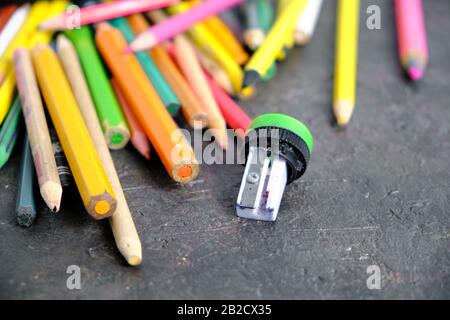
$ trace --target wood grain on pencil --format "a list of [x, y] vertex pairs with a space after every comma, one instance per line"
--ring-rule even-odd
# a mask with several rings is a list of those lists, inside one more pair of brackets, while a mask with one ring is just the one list
[[62, 194], [62, 188], [57, 169], [48, 127], [46, 120], [45, 113], [31, 58], [31, 54], [27, 48], [18, 48], [14, 54], [14, 63], [16, 75], [16, 79], [21, 101], [34, 162], [41, 194], [48, 207], [55, 212], [59, 211]]
[[74, 47], [70, 41], [65, 37], [60, 35], [57, 40], [58, 53], [61, 59], [64, 68], [68, 77], [78, 103], [79, 108], [89, 133], [92, 138], [99, 157], [113, 190], [117, 197], [117, 207], [113, 216], [109, 218], [110, 223], [117, 246], [119, 250], [130, 265], [135, 266], [140, 264], [142, 260], [142, 252], [141, 243], [134, 224], [131, 213], [129, 209], [107, 144], [103, 134], [87, 84], [84, 78], [82, 68]]

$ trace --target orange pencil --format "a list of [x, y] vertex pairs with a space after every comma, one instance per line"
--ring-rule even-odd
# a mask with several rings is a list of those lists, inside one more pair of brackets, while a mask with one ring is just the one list
[[183, 134], [177, 126], [160, 99], [141, 67], [134, 54], [130, 52], [126, 52], [127, 44], [120, 31], [114, 28], [106, 22], [97, 25], [97, 30], [95, 39], [98, 48], [106, 64], [112, 73], [130, 105], [134, 113], [139, 120], [153, 146], [158, 154], [169, 175], [177, 182], [186, 183], [191, 181], [197, 177], [199, 172], [199, 166], [191, 146], [187, 142]]
[[[201, 129], [207, 126], [207, 115], [202, 106], [199, 100], [193, 92], [186, 80], [179, 69], [166, 50], [161, 46], [157, 46], [149, 51], [149, 53], [166, 80], [174, 91], [181, 103], [181, 109], [184, 116], [190, 126]], [[136, 14], [128, 17], [128, 22], [135, 33], [138, 34], [148, 29], [149, 25], [148, 23], [142, 14]]]
[[150, 144], [146, 135], [143, 129], [138, 120], [131, 109], [122, 92], [116, 80], [111, 78], [111, 84], [113, 88], [119, 103], [126, 118], [131, 132], [131, 141], [136, 150], [147, 159], [150, 160], [151, 149]]

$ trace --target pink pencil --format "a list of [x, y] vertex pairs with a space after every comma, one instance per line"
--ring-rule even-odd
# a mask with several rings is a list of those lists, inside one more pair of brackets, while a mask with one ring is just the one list
[[231, 128], [235, 130], [236, 134], [242, 138], [244, 138], [246, 132], [251, 122], [250, 118], [241, 108], [216, 82], [205, 72], [207, 78], [212, 92], [222, 114], [226, 121], [227, 125]]
[[141, 33], [130, 45], [129, 49], [133, 51], [140, 51], [150, 49], [156, 45], [173, 37], [176, 35], [185, 31], [197, 22], [208, 17], [209, 16], [217, 14], [244, 1], [242, 0], [207, 0], [202, 3], [194, 7], [188, 12], [173, 16]]
[[62, 30], [76, 27], [88, 24], [96, 23], [107, 20], [134, 14], [161, 8], [177, 3], [179, 0], [129, 0], [127, 1], [121, 1], [97, 4], [82, 8], [78, 11], [68, 12], [45, 21], [40, 24], [40, 28], [44, 30]]
[[428, 62], [428, 49], [422, 4], [422, 0], [395, 0], [395, 9], [397, 29], [399, 52], [401, 63], [410, 78], [415, 81], [422, 78]]

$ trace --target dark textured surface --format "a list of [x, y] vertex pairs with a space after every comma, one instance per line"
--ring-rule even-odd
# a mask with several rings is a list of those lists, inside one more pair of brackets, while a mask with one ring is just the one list
[[[278, 220], [275, 224], [245, 221], [235, 218], [234, 205], [243, 169], [240, 165], [203, 166], [199, 179], [185, 187], [172, 184], [158, 160], [147, 163], [131, 149], [114, 153], [114, 158], [142, 240], [145, 262], [138, 268], [127, 267], [117, 251], [107, 222], [96, 222], [90, 219], [78, 202], [65, 200], [61, 214], [51, 214], [41, 208], [35, 225], [24, 230], [15, 223], [14, 209], [20, 151], [16, 150], [12, 159], [0, 173], [0, 298], [178, 298], [450, 298], [450, 139], [449, 58], [450, 2], [446, 0], [424, 1], [431, 49], [431, 64], [424, 81], [416, 86], [406, 83], [399, 73], [391, 1], [363, 1], [362, 17], [369, 4], [379, 4], [382, 9], [382, 31], [368, 31], [362, 18], [357, 109], [350, 127], [342, 132], [332, 126], [331, 102], [334, 41], [335, 1], [326, 1], [313, 42], [304, 50], [296, 49], [280, 67], [276, 79], [259, 87], [259, 96], [244, 105], [250, 116], [276, 111], [293, 115], [308, 124], [315, 137], [315, 147], [307, 174], [287, 188]], [[81, 266], [82, 291], [66, 290], [66, 268], [73, 264]], [[366, 268], [373, 264], [381, 266], [382, 290], [368, 290]]]

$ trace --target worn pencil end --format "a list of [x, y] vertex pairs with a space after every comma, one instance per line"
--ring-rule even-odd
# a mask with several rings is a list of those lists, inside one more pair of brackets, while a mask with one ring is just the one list
[[334, 111], [336, 119], [336, 122], [338, 126], [342, 127], [346, 126], [349, 122], [352, 116], [354, 108], [354, 103], [351, 101], [336, 101], [334, 105]]
[[17, 221], [20, 226], [25, 227], [30, 227], [34, 222], [36, 217], [36, 213], [32, 206], [23, 206], [17, 209]]
[[116, 239], [116, 244], [119, 250], [127, 262], [131, 266], [139, 266], [142, 262], [142, 248], [141, 243], [137, 234], [135, 237], [125, 237], [127, 238]]

